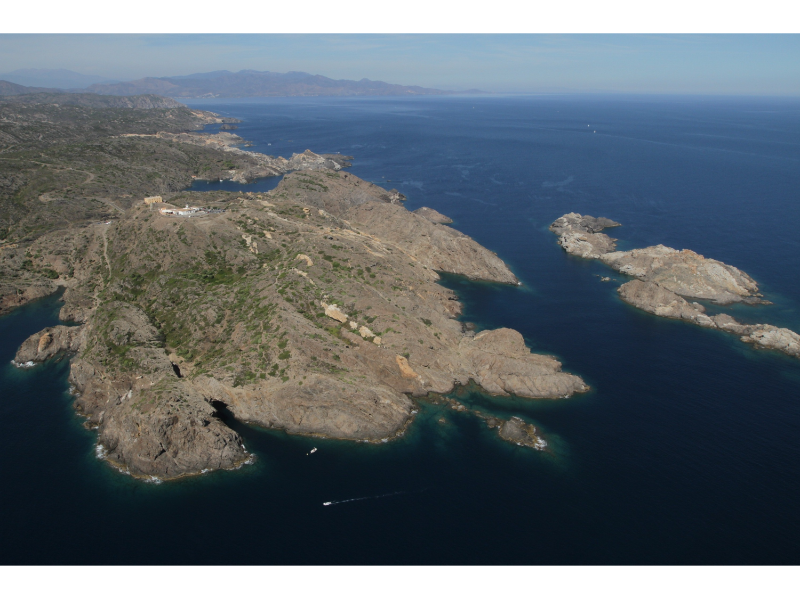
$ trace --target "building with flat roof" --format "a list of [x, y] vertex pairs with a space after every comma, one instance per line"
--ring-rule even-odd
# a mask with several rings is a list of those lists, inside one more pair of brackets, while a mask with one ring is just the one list
[[189, 217], [206, 213], [198, 207], [191, 207], [187, 204], [184, 208], [180, 208], [169, 206], [159, 209], [160, 213], [165, 216], [178, 216]]

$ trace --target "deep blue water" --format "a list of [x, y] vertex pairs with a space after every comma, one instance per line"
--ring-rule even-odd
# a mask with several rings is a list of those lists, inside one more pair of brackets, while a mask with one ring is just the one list
[[281, 177], [270, 177], [256, 180], [246, 184], [241, 184], [228, 180], [194, 180], [190, 188], [193, 191], [203, 192], [210, 191], [225, 191], [258, 192], [266, 192], [272, 190], [280, 183]]
[[[546, 226], [569, 210], [622, 221], [614, 233], [623, 249], [659, 243], [693, 250], [741, 268], [757, 279], [773, 306], [730, 308], [737, 318], [800, 329], [800, 100], [570, 97], [392, 99], [279, 99], [267, 101], [198, 101], [192, 105], [244, 120], [236, 133], [255, 143], [254, 150], [287, 157], [305, 149], [354, 155], [351, 173], [405, 193], [409, 210], [426, 204], [454, 218], [454, 226], [500, 254], [524, 283], [521, 288], [481, 284], [445, 277], [465, 303], [464, 319], [485, 327], [509, 326], [520, 331], [534, 350], [554, 354], [592, 386], [592, 392], [559, 402], [487, 397], [463, 389], [460, 400], [503, 415], [520, 414], [542, 426], [553, 452], [542, 454], [505, 444], [479, 422], [435, 406], [422, 406], [416, 423], [401, 441], [378, 446], [306, 439], [234, 424], [260, 459], [251, 467], [158, 486], [124, 477], [94, 457], [94, 436], [71, 411], [66, 361], [20, 371], [8, 364], [17, 345], [28, 335], [57, 320], [58, 300], [47, 299], [0, 320], [0, 507], [3, 563], [350, 563], [635, 564], [800, 563], [800, 360], [747, 347], [733, 336], [647, 315], [619, 301], [614, 283], [600, 283], [598, 275], [616, 276], [601, 264], [566, 256]], [[370, 498], [324, 507], [322, 501]]]

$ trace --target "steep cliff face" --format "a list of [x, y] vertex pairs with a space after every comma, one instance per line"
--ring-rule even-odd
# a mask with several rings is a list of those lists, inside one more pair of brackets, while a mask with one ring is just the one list
[[[472, 380], [490, 393], [535, 398], [563, 397], [589, 389], [578, 376], [563, 372], [557, 359], [531, 353], [518, 332], [508, 329], [472, 333], [455, 320], [461, 309], [452, 292], [438, 285], [439, 271], [514, 285], [518, 280], [495, 254], [455, 230], [404, 209], [402, 196], [325, 165], [309, 152], [301, 160], [314, 162], [314, 170], [291, 172], [272, 193], [253, 195], [220, 194], [212, 210], [192, 218], [166, 216], [143, 205], [132, 208], [118, 222], [93, 226], [81, 241], [96, 252], [75, 255], [63, 312], [83, 325], [43, 331], [24, 343], [17, 360], [42, 361], [57, 352], [73, 352], [71, 380], [79, 393], [75, 406], [96, 428], [104, 457], [134, 475], [172, 478], [218, 468], [233, 468], [250, 458], [240, 439], [219, 416], [223, 405], [235, 418], [292, 433], [378, 442], [401, 434], [414, 418], [414, 396], [448, 392]], [[207, 204], [208, 195], [184, 193], [186, 202]], [[520, 430], [511, 437], [535, 445], [533, 434]]]
[[707, 300], [717, 304], [740, 302], [748, 304], [766, 303], [759, 292], [757, 283], [748, 275], [735, 267], [705, 257], [690, 250], [678, 250], [661, 245], [627, 251], [614, 251], [613, 241], [604, 234], [596, 233], [606, 227], [620, 225], [612, 221], [570, 213], [558, 219], [549, 228], [559, 235], [559, 243], [568, 253], [587, 258], [598, 259], [623, 274], [637, 278], [623, 284], [618, 290], [621, 298], [629, 304], [658, 316], [688, 321], [707, 328], [716, 328], [739, 335], [743, 341], [762, 348], [778, 350], [791, 356], [800, 356], [800, 336], [790, 330], [766, 324], [748, 325], [740, 323], [727, 314], [707, 315], [705, 307], [697, 302], [689, 302], [685, 298]]

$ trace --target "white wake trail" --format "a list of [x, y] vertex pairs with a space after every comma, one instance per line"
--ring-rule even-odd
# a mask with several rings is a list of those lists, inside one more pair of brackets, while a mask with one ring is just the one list
[[425, 491], [426, 488], [422, 490], [410, 491], [400, 491], [377, 495], [371, 496], [354, 498], [337, 501], [333, 501], [323, 502], [323, 506], [330, 506], [345, 503], [365, 500], [376, 499], [399, 495], [415, 493]]

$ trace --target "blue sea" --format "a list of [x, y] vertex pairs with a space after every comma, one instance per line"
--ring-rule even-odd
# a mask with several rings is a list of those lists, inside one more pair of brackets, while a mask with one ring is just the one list
[[[800, 328], [800, 101], [791, 99], [579, 96], [503, 97], [478, 96], [449, 98], [209, 100], [190, 105], [241, 119], [237, 133], [254, 144], [253, 150], [286, 157], [305, 150], [353, 155], [352, 173], [405, 194], [409, 210], [427, 205], [453, 218], [455, 227], [499, 254], [523, 282], [522, 287], [482, 284], [447, 275], [442, 282], [457, 291], [464, 304], [464, 319], [481, 328], [510, 327], [520, 331], [533, 351], [557, 355], [566, 370], [583, 376], [593, 391], [567, 399], [543, 401], [488, 397], [471, 388], [457, 391], [460, 402], [502, 416], [519, 415], [536, 424], [548, 439], [550, 452], [542, 453], [504, 443], [480, 421], [425, 402], [406, 436], [394, 443], [372, 445], [297, 437], [230, 421], [259, 460], [243, 469], [155, 485], [124, 476], [95, 457], [95, 436], [72, 411], [66, 360], [20, 371], [9, 363], [19, 342], [57, 320], [59, 297], [41, 300], [0, 319], [0, 563], [30, 564], [800, 564], [800, 360], [746, 346], [734, 336], [648, 315], [620, 301], [615, 290], [624, 279], [600, 263], [566, 256], [547, 227], [554, 219], [570, 211], [612, 218], [624, 225], [612, 231], [622, 249], [658, 244], [690, 249], [741, 268], [756, 279], [772, 305], [727, 309], [740, 320]], [[234, 189], [266, 189], [278, 182], [274, 178]]]

